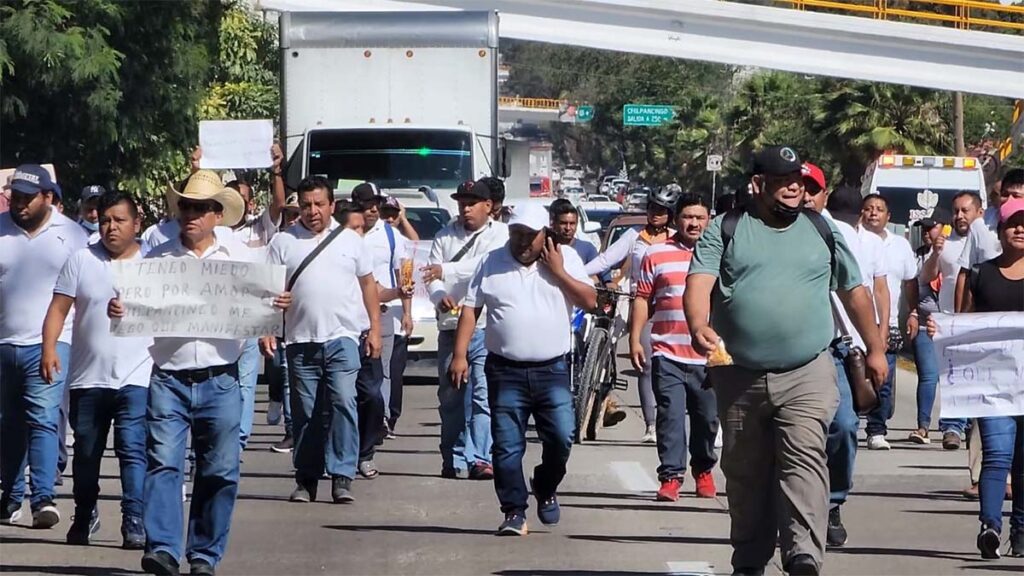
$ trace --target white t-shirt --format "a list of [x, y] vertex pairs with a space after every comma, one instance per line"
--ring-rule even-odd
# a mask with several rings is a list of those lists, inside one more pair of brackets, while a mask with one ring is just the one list
[[[507, 245], [485, 256], [469, 286], [464, 305], [483, 308], [486, 315], [485, 344], [488, 351], [512, 360], [531, 362], [550, 360], [568, 352], [570, 348], [570, 335], [573, 306], [542, 263], [535, 262], [527, 267], [515, 260]], [[572, 247], [561, 246], [566, 272], [575, 279], [590, 284], [582, 262]]]
[[271, 216], [269, 209], [264, 209], [255, 219], [232, 231], [234, 238], [254, 251], [254, 257], [258, 259], [264, 259], [266, 251], [262, 250], [267, 246], [272, 238], [280, 230], [281, 216], [275, 222]]
[[[823, 211], [823, 215], [831, 219], [836, 228], [841, 232], [848, 247], [855, 258], [861, 273], [862, 284], [868, 291], [874, 303], [874, 279], [885, 276], [883, 265], [883, 247], [881, 239], [876, 235], [870, 233], [862, 234], [856, 229], [845, 222], [833, 219], [827, 211]], [[833, 305], [839, 316], [839, 320], [846, 332], [851, 338], [854, 345], [866, 351], [866, 343], [847, 313], [845, 308], [834, 291], [832, 297]], [[836, 337], [842, 337], [840, 326], [836, 326]], [[877, 324], [877, 310], [875, 310], [875, 316]]]
[[[909, 243], [904, 237], [893, 234], [887, 230], [883, 232], [884, 256], [884, 269], [890, 296], [890, 309], [889, 326], [899, 326], [899, 305], [904, 281], [915, 279], [917, 275], [917, 265], [916, 258]], [[911, 304], [916, 307], [916, 302]]]
[[[400, 280], [401, 261], [405, 258], [411, 258], [411, 243], [400, 233], [380, 218], [373, 227], [363, 235], [364, 243], [372, 258], [373, 273], [375, 281], [385, 288], [396, 288]], [[403, 312], [401, 300], [395, 299], [388, 302], [381, 302], [389, 307], [386, 313], [381, 316], [381, 330], [382, 336], [389, 336], [401, 331], [401, 320]], [[386, 228], [391, 228], [392, 236], [395, 244], [393, 253]]]
[[[373, 274], [372, 259], [361, 236], [352, 230], [345, 230], [305, 268], [291, 289], [293, 301], [285, 314], [286, 343], [323, 343], [344, 337], [358, 342], [360, 335], [371, 327], [363, 301], [359, 278]], [[286, 266], [286, 278], [290, 279], [307, 255], [340, 224], [332, 218], [329, 227], [316, 236], [300, 222], [275, 235], [268, 248], [267, 262]]]
[[941, 284], [938, 297], [938, 305], [941, 312], [949, 314], [954, 313], [955, 285], [960, 269], [959, 262], [968, 238], [954, 232], [947, 238], [938, 258], [939, 273], [941, 277]]
[[[176, 218], [171, 218], [149, 227], [140, 236], [143, 253], [147, 254], [156, 247], [172, 239], [176, 239], [180, 237], [181, 230], [180, 221]], [[214, 229], [215, 235], [219, 238], [230, 238], [234, 236], [234, 232], [230, 227], [219, 226]]]
[[[53, 292], [73, 298], [75, 314], [73, 324], [73, 333], [75, 344], [72, 348], [67, 380], [70, 388], [101, 388], [118, 389], [128, 385], [148, 387], [153, 363], [148, 349], [153, 343], [152, 337], [114, 337], [110, 330], [111, 322], [107, 315], [108, 302], [116, 296], [108, 251], [100, 242], [79, 251], [70, 257], [59, 274]], [[141, 250], [130, 260], [142, 260]]]
[[[52, 208], [48, 220], [32, 238], [12, 220], [10, 212], [0, 213], [0, 343], [24, 346], [40, 344], [42, 340], [42, 327], [51, 299], [57, 277], [68, 258], [74, 253], [87, 245], [88, 237], [80, 225]], [[68, 316], [58, 340], [70, 344], [72, 340], [72, 323], [74, 319], [72, 311]]]
[[[150, 351], [154, 364], [164, 370], [182, 370], [201, 369], [233, 363], [240, 357], [245, 340], [205, 338], [156, 337]], [[248, 262], [253, 261], [252, 253], [248, 248], [234, 240], [229, 234], [215, 234], [215, 244], [201, 254], [196, 254], [184, 246], [178, 236], [161, 244], [145, 255], [145, 259], [164, 258], [181, 258], [203, 260], [216, 260]]]
[[958, 262], [960, 268], [969, 270], [976, 265], [1001, 255], [1002, 249], [995, 227], [989, 225], [984, 218], [978, 218], [971, 223], [965, 244]]

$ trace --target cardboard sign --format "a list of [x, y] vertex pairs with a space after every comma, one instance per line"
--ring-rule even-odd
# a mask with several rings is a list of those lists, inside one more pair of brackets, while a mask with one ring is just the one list
[[201, 121], [199, 125], [199, 142], [202, 152], [200, 167], [204, 169], [229, 169], [266, 168], [272, 166], [273, 124], [271, 120], [231, 120], [227, 121]]

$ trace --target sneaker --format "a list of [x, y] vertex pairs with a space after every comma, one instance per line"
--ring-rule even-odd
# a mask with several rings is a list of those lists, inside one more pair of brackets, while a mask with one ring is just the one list
[[1016, 558], [1024, 558], [1024, 529], [1016, 530], [1011, 529], [1010, 538], [1010, 549], [1009, 556]]
[[872, 435], [867, 438], [867, 448], [870, 450], [891, 450], [891, 445], [887, 441], [884, 435]]
[[444, 468], [441, 473], [441, 477], [447, 479], [461, 479], [459, 480], [469, 479], [469, 473], [466, 469], [454, 468]]
[[364, 478], [369, 479], [373, 479], [379, 476], [379, 470], [377, 469], [373, 460], [369, 460], [358, 463], [358, 473]]
[[656, 429], [654, 425], [648, 425], [645, 430], [645, 432], [642, 436], [640, 440], [641, 443], [650, 444], [656, 443]]
[[144, 548], [146, 541], [146, 534], [141, 518], [137, 516], [125, 515], [122, 517], [121, 534], [123, 539], [122, 548], [128, 550], [136, 550]]
[[469, 478], [475, 480], [492, 480], [494, 477], [494, 473], [493, 466], [488, 463], [478, 461], [469, 469]]
[[943, 434], [942, 445], [943, 449], [948, 450], [956, 450], [960, 449], [962, 440], [961, 439], [960, 434], [954, 431], [948, 431]]
[[962, 495], [965, 499], [974, 501], [979, 499], [979, 483], [972, 483], [970, 487], [962, 491]]
[[560, 520], [560, 506], [557, 500], [557, 494], [553, 494], [546, 498], [539, 496], [534, 487], [533, 479], [531, 477], [530, 482], [530, 487], [537, 501], [537, 515], [542, 524], [550, 526], [557, 525]]
[[335, 504], [344, 503], [351, 503], [355, 501], [355, 499], [351, 492], [351, 479], [343, 476], [332, 479], [332, 498]]
[[819, 576], [819, 569], [812, 557], [808, 554], [797, 554], [791, 558], [784, 570], [791, 576]]
[[294, 440], [292, 434], [286, 434], [280, 441], [270, 446], [270, 450], [276, 453], [291, 453], [294, 448]]
[[845, 545], [848, 539], [848, 534], [846, 529], [842, 522], [840, 510], [840, 506], [835, 506], [829, 510], [826, 538], [826, 542], [828, 546], [836, 547], [840, 547]]
[[190, 562], [190, 576], [215, 576], [215, 568], [208, 562], [201, 559], [197, 559]]
[[22, 515], [21, 506], [9, 505], [0, 510], [0, 524], [7, 525], [12, 525], [17, 523], [21, 519]]
[[[921, 445], [930, 444], [930, 439], [928, 435], [928, 430], [921, 428], [913, 431], [909, 434], [908, 440], [912, 443]], [[944, 444], [945, 442], [945, 435], [944, 437]]]
[[98, 532], [100, 527], [100, 521], [98, 515], [98, 510], [94, 507], [90, 514], [84, 517], [80, 515], [72, 516], [72, 523], [66, 536], [66, 543], [72, 545], [88, 546], [92, 536]]
[[158, 551], [156, 552], [146, 552], [143, 556], [141, 562], [141, 568], [145, 573], [160, 576], [179, 576], [179, 570], [178, 561], [165, 551]]
[[693, 474], [696, 484], [695, 493], [698, 498], [715, 498], [717, 495], [717, 491], [713, 477], [712, 472], [709, 470], [702, 472]]
[[676, 478], [670, 478], [672, 479], [663, 480], [659, 489], [656, 495], [656, 501], [669, 502], [674, 502], [678, 500], [680, 490], [682, 483], [680, 479]]
[[271, 426], [279, 424], [283, 415], [283, 402], [270, 401], [268, 405], [266, 416], [266, 423]]
[[39, 507], [33, 510], [33, 528], [40, 529], [47, 529], [52, 527], [59, 523], [60, 519], [59, 511], [52, 501], [48, 500], [44, 500]]
[[289, 501], [297, 503], [309, 503], [316, 500], [317, 486], [316, 482], [305, 483], [297, 482], [295, 488], [289, 497]]
[[502, 524], [498, 527], [497, 536], [524, 536], [528, 534], [528, 529], [525, 516], [520, 513], [507, 513]]
[[983, 525], [982, 529], [977, 538], [977, 547], [981, 553], [982, 559], [996, 559], [1000, 558], [1000, 533], [992, 527], [988, 525]]

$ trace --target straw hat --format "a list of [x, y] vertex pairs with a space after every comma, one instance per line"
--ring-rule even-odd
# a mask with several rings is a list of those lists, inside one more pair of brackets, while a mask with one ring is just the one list
[[182, 198], [199, 201], [217, 201], [223, 208], [223, 226], [232, 227], [241, 221], [244, 216], [245, 210], [244, 202], [238, 192], [230, 188], [225, 187], [220, 176], [216, 172], [209, 170], [199, 170], [190, 176], [181, 192], [177, 191], [172, 184], [168, 184], [167, 197], [170, 214], [174, 217], [178, 216], [178, 201]]

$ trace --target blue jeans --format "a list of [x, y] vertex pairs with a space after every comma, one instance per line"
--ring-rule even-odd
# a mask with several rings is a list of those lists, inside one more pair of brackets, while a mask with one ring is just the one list
[[254, 418], [255, 397], [261, 354], [259, 350], [257, 339], [250, 339], [245, 341], [241, 356], [238, 361], [239, 379], [241, 394], [242, 408], [240, 424], [240, 444], [242, 451], [246, 448], [248, 440], [252, 430]]
[[[447, 373], [453, 354], [455, 331], [438, 331], [438, 359], [439, 381], [438, 395], [441, 424], [441, 434], [440, 448], [443, 470], [468, 470], [475, 462], [490, 463], [492, 444], [491, 412], [488, 402], [488, 382], [484, 368], [487, 352], [484, 342], [484, 332], [478, 328], [473, 334], [468, 350], [469, 373], [469, 386], [453, 387]], [[467, 395], [467, 388], [471, 390]]]
[[292, 422], [288, 376], [288, 369], [284, 343], [283, 339], [277, 338], [277, 345], [273, 357], [264, 360], [264, 372], [266, 376], [268, 387], [268, 394], [271, 401], [282, 403], [282, 410], [284, 426], [286, 435], [292, 435]]
[[361, 366], [357, 341], [343, 337], [324, 343], [304, 343], [290, 344], [286, 349], [292, 408], [292, 420], [295, 443], [293, 454], [296, 482], [309, 483], [318, 481], [325, 470], [333, 478], [344, 477], [355, 478], [359, 449], [356, 380]]
[[831, 349], [837, 375], [837, 385], [839, 393], [839, 403], [835, 414], [829, 426], [826, 447], [827, 462], [830, 482], [830, 506], [835, 507], [844, 504], [853, 486], [853, 476], [858, 444], [857, 437], [860, 421], [853, 404], [852, 390], [845, 371], [844, 360], [849, 352], [848, 346], [844, 343], [839, 343]]
[[1024, 416], [978, 418], [982, 443], [982, 466], [979, 485], [980, 503], [980, 519], [982, 523], [1001, 531], [1002, 523], [1002, 512], [1007, 474], [1011, 476], [1013, 496], [1010, 519], [1011, 532], [1018, 533], [1024, 530]]
[[866, 415], [866, 435], [871, 436], [878, 435], [885, 436], [887, 432], [887, 421], [894, 416], [894, 389], [896, 374], [896, 353], [885, 353], [888, 364], [889, 374], [878, 394], [878, 406]]
[[[657, 447], [660, 463], [657, 472], [660, 481], [683, 477], [686, 470], [687, 445], [690, 453], [690, 462], [695, 474], [711, 470], [717, 461], [714, 445], [719, 427], [716, 398], [713, 390], [703, 388], [707, 378], [706, 368], [701, 365], [684, 364], [661, 356], [655, 356], [652, 361], [652, 380], [657, 410], [656, 426], [657, 432]], [[690, 420], [690, 437], [687, 443], [687, 429], [685, 417], [688, 413]]]
[[[918, 385], [916, 395], [918, 411], [917, 419], [918, 427], [925, 430], [929, 430], [939, 376], [939, 367], [933, 342], [925, 330], [919, 330], [917, 337], [912, 341], [918, 376]], [[966, 419], [958, 419], [940, 418], [939, 423], [939, 430], [944, 433], [950, 431], [955, 432], [963, 438], [967, 423]]]
[[[359, 340], [358, 353], [361, 366], [357, 375], [356, 385], [359, 438], [359, 462], [372, 461], [375, 455], [377, 443], [383, 439], [384, 431], [385, 407], [382, 391], [382, 386], [384, 379], [383, 363], [381, 358], [373, 358], [365, 353], [365, 338]], [[383, 336], [382, 338], [393, 338], [393, 336]]]
[[56, 348], [63, 369], [52, 384], [44, 381], [40, 375], [42, 345], [19, 346], [6, 344], [0, 345], [0, 418], [0, 478], [3, 490], [0, 505], [11, 508], [20, 507], [25, 495], [24, 469], [26, 465], [30, 468], [31, 493], [30, 502], [32, 509], [36, 510], [45, 502], [55, 499], [54, 483], [58, 467], [59, 444], [65, 440], [58, 437], [58, 424], [70, 354], [70, 345], [58, 341]]
[[120, 389], [86, 388], [71, 390], [70, 422], [74, 433], [74, 458], [72, 462], [74, 485], [75, 515], [81, 518], [89, 516], [96, 505], [99, 493], [99, 474], [108, 435], [112, 422], [114, 427], [114, 451], [119, 461], [122, 492], [121, 503], [121, 515], [141, 518], [143, 513], [143, 489], [146, 472], [146, 412], [149, 388], [131, 385]]
[[542, 444], [542, 461], [533, 471], [533, 486], [538, 500], [545, 500], [555, 493], [566, 472], [566, 466], [570, 453], [575, 424], [569, 365], [564, 357], [548, 363], [516, 363], [490, 353], [487, 358], [485, 369], [489, 385], [489, 401], [492, 417], [494, 480], [496, 493], [503, 513], [524, 513], [528, 506], [528, 492], [522, 469], [522, 460], [526, 450], [526, 436], [527, 424], [532, 414], [535, 424], [536, 432]]
[[147, 534], [146, 552], [164, 551], [176, 559], [182, 556], [183, 511], [181, 496], [187, 442], [190, 431], [195, 458], [195, 469], [187, 532], [186, 558], [190, 562], [202, 559], [216, 567], [227, 547], [232, 515], [238, 491], [240, 449], [239, 438], [241, 407], [238, 365], [234, 364], [202, 370], [167, 371], [154, 367], [150, 382], [146, 421], [148, 426], [147, 449], [148, 464], [145, 478], [143, 523]]

